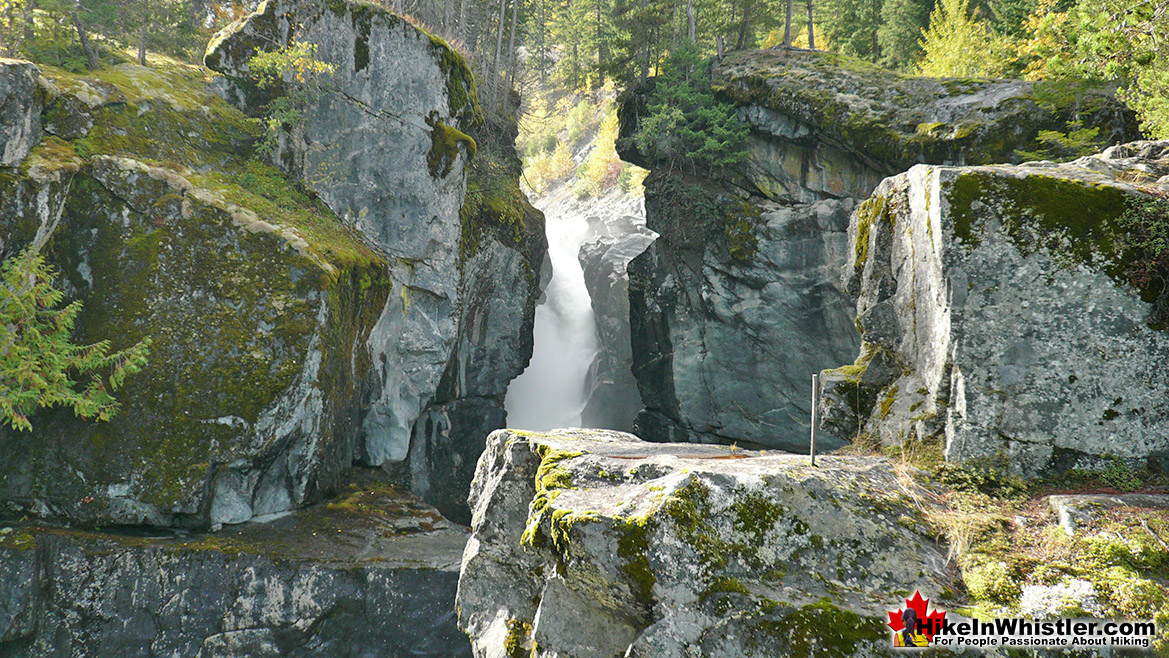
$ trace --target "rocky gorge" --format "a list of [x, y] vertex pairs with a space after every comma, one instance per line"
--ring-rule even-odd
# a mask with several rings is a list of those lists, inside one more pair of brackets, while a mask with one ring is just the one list
[[[1112, 89], [1085, 84], [912, 78], [829, 53], [780, 48], [730, 54], [712, 69], [713, 90], [751, 130], [743, 165], [701, 175], [652, 161], [632, 138], [645, 109], [643, 87], [621, 97], [619, 152], [650, 170], [643, 201], [625, 194], [584, 201], [563, 188], [531, 201], [521, 189], [515, 118], [484, 115], [473, 72], [454, 47], [382, 7], [352, 0], [267, 0], [208, 44], [204, 67], [122, 63], [85, 74], [0, 58], [0, 255], [35, 249], [56, 267], [67, 298], [85, 303], [74, 333], [82, 342], [154, 340], [149, 365], [117, 391], [124, 408], [110, 422], [93, 423], [56, 408], [37, 412], [32, 433], [0, 428], [0, 656], [229, 656], [722, 657], [891, 655], [889, 617], [916, 591], [961, 614], [1069, 615], [1068, 592], [1084, 594], [1083, 614], [1169, 622], [1169, 516], [1158, 492], [1107, 498], [1016, 493], [1026, 478], [1165, 465], [1165, 291], [1131, 222], [1155, 216], [1169, 180], [1169, 145], [1143, 140]], [[599, 346], [582, 369], [580, 425], [619, 429], [507, 429], [512, 384], [531, 365], [552, 275], [544, 216], [572, 215], [585, 226], [576, 254]], [[296, 92], [292, 77], [273, 88], [256, 83], [255, 56], [305, 42], [330, 71], [265, 155], [260, 117], [273, 97]], [[1024, 162], [1044, 132], [1073, 122], [1098, 128], [1108, 150], [1069, 162]], [[809, 376], [823, 377], [819, 450], [846, 449], [808, 462]], [[526, 402], [548, 404], [538, 386]]]

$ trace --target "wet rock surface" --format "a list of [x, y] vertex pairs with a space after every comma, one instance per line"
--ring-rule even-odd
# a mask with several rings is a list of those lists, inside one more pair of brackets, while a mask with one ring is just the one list
[[471, 636], [476, 657], [510, 656], [536, 648], [542, 656], [790, 656], [813, 644], [832, 647], [833, 655], [885, 655], [889, 642], [885, 625], [888, 592], [942, 590], [946, 559], [910, 499], [915, 490], [902, 488], [888, 461], [876, 458], [823, 457], [813, 470], [804, 457], [689, 444], [651, 444], [625, 434], [592, 429], [537, 433], [504, 430], [491, 435], [472, 489], [473, 523], [459, 585], [460, 626]]
[[630, 367], [632, 360], [629, 314], [629, 279], [627, 269], [630, 262], [645, 250], [658, 236], [645, 227], [644, 212], [637, 208], [630, 208], [638, 214], [622, 214], [618, 208], [610, 209], [601, 203], [601, 214], [590, 216], [588, 220], [592, 237], [580, 248], [579, 259], [590, 298], [596, 324], [599, 350], [590, 366], [586, 383], [585, 405], [581, 413], [582, 426], [629, 431], [642, 406], [639, 392]]

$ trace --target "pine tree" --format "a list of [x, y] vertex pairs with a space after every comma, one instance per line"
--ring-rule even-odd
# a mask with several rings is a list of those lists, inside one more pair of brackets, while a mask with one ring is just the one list
[[934, 0], [885, 0], [881, 9], [881, 24], [878, 29], [877, 36], [880, 52], [880, 63], [890, 68], [905, 70], [910, 68], [921, 56], [919, 44], [922, 29], [928, 25], [930, 14], [934, 7]]
[[[78, 417], [107, 420], [118, 412], [118, 404], [110, 393], [120, 387], [128, 375], [139, 372], [146, 363], [151, 339], [146, 338], [130, 348], [111, 353], [109, 340], [82, 347], [72, 342], [71, 333], [83, 303], [75, 301], [57, 310], [65, 294], [51, 285], [56, 273], [34, 249], [27, 249], [20, 254], [7, 260], [0, 272], [0, 422], [19, 430], [32, 430], [29, 416], [40, 407], [70, 406]], [[107, 369], [110, 374], [105, 379], [96, 373]], [[84, 387], [79, 391], [74, 389], [79, 383]]]

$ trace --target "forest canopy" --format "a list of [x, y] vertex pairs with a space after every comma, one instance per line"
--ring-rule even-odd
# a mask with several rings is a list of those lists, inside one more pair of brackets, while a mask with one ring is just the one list
[[[506, 89], [536, 86], [586, 91], [613, 80], [619, 88], [638, 84], [682, 60], [691, 69], [693, 56], [671, 57], [685, 49], [709, 60], [730, 51], [787, 44], [836, 51], [910, 74], [1041, 79], [1078, 77], [1118, 83], [1123, 100], [1136, 110], [1150, 136], [1169, 136], [1168, 45], [1159, 36], [1169, 33], [1169, 0], [385, 0], [380, 3], [450, 42], [472, 60], [486, 109], [509, 115], [516, 110]], [[0, 51], [77, 71], [130, 57], [146, 65], [148, 52], [197, 63], [211, 33], [255, 7], [256, 2], [227, 2], [215, 0], [0, 0]]]

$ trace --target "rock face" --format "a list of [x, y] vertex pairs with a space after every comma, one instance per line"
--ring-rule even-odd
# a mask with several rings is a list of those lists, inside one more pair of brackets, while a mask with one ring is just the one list
[[1095, 468], [1116, 457], [1135, 465], [1169, 452], [1164, 391], [1169, 384], [1165, 361], [1169, 335], [1164, 331], [1166, 298], [1155, 272], [1151, 280], [1143, 275], [1154, 257], [1142, 246], [1139, 224], [1155, 216], [1169, 171], [1169, 142], [1122, 145], [1063, 166], [1044, 162], [1017, 166], [973, 167], [918, 167], [883, 182], [852, 218], [845, 285], [858, 296], [857, 319], [865, 346], [855, 365], [825, 375], [833, 394], [825, 398], [828, 417], [879, 436], [887, 444], [934, 434], [945, 436], [948, 460], [1007, 461], [1014, 472], [1033, 475], [1075, 467]]
[[885, 614], [899, 591], [942, 591], [944, 556], [885, 459], [829, 457], [810, 469], [805, 458], [705, 446], [648, 444], [626, 434], [593, 430], [540, 434], [504, 430], [491, 435], [472, 489], [473, 533], [465, 553], [458, 591], [459, 625], [470, 635], [477, 658], [525, 655], [572, 657], [642, 656], [649, 657], [802, 655], [815, 645], [841, 656], [887, 655], [890, 644]]
[[[630, 302], [634, 371], [646, 408], [638, 417], [638, 429], [646, 439], [658, 441], [735, 442], [794, 451], [808, 450], [809, 375], [835, 354], [855, 354], [857, 342], [847, 299], [838, 285], [836, 264], [845, 260], [847, 218], [854, 203], [850, 200], [828, 200], [805, 206], [787, 207], [760, 201], [751, 203], [654, 174], [647, 181], [646, 212], [660, 238], [631, 265]], [[825, 436], [825, 447], [842, 445]]]
[[[9, 512], [65, 517], [83, 523], [208, 527], [295, 508], [330, 494], [354, 461], [387, 466], [446, 512], [466, 520], [465, 492], [485, 434], [503, 425], [502, 394], [530, 355], [532, 317], [543, 254], [542, 217], [523, 200], [506, 126], [483, 126], [469, 70], [448, 46], [375, 6], [309, 1], [271, 2], [215, 39], [207, 62], [240, 76], [257, 43], [298, 24], [296, 38], [318, 43], [318, 56], [334, 65], [331, 87], [306, 110], [304, 124], [281, 136], [277, 157], [286, 174], [264, 164], [255, 147], [261, 130], [208, 89], [200, 73], [187, 69], [122, 65], [83, 76], [6, 60], [1, 78], [8, 87], [4, 153], [28, 156], [0, 169], [0, 257], [32, 245], [60, 269], [66, 294], [85, 303], [76, 334], [87, 343], [109, 338], [116, 350], [149, 335], [156, 345], [147, 369], [118, 392], [124, 409], [111, 423], [86, 423], [59, 409], [36, 415], [36, 439], [0, 430], [0, 500]], [[475, 142], [458, 128], [485, 135], [485, 157], [496, 165], [465, 171]], [[259, 93], [237, 77], [228, 94], [259, 108]], [[467, 181], [492, 193], [463, 200]], [[429, 487], [432, 479], [452, 482], [450, 487]]]
[[[662, 237], [629, 267], [634, 371], [646, 408], [637, 419], [637, 433], [650, 440], [728, 442], [806, 451], [810, 410], [810, 377], [826, 365], [843, 363], [837, 355], [856, 355], [858, 340], [853, 324], [852, 301], [841, 287], [837, 275], [849, 256], [845, 224], [851, 210], [884, 178], [917, 163], [960, 164], [1018, 160], [1015, 148], [1035, 149], [1040, 129], [1065, 130], [1068, 121], [1079, 119], [1114, 139], [1135, 135], [1135, 123], [1107, 91], [1074, 84], [906, 78], [865, 63], [828, 53], [778, 49], [731, 54], [713, 70], [715, 94], [736, 104], [740, 118], [751, 126], [748, 163], [703, 181], [658, 170], [646, 182], [647, 226]], [[635, 93], [624, 97], [619, 150], [624, 158], [652, 169], [631, 138], [645, 101]], [[826, 442], [837, 445], [856, 433], [841, 422]]]
[[461, 260], [457, 340], [433, 398], [415, 423], [407, 465], [410, 487], [453, 520], [466, 524], [470, 521], [467, 499], [470, 483], [487, 435], [505, 425], [504, 401], [509, 383], [523, 371], [532, 355], [535, 308], [541, 291], [539, 276], [547, 251], [543, 215], [530, 204], [518, 185], [522, 165], [514, 152], [515, 128], [495, 125], [473, 132], [479, 144], [479, 152], [468, 173], [468, 199], [462, 211]]
[[3, 528], [0, 533], [0, 656], [188, 656], [202, 658], [241, 656], [442, 657], [470, 656], [470, 644], [454, 624], [453, 603], [465, 531], [452, 527], [434, 511], [381, 486], [364, 483], [337, 502], [209, 536], [115, 535], [42, 527]]
[[[116, 350], [149, 335], [155, 343], [148, 367], [117, 392], [123, 410], [109, 423], [86, 422], [59, 408], [34, 416], [35, 437], [7, 429], [0, 431], [0, 497], [7, 511], [101, 523], [207, 526], [289, 509], [332, 491], [353, 460], [362, 378], [370, 360], [364, 345], [389, 292], [384, 261], [316, 201], [295, 192], [275, 170], [236, 157], [254, 137], [242, 115], [205, 90], [197, 75], [122, 65], [86, 82], [59, 71], [46, 71], [57, 98], [91, 111], [95, 126], [73, 142], [47, 136], [18, 167], [0, 170], [4, 257], [32, 244], [60, 270], [62, 288], [85, 305], [76, 330], [79, 341], [111, 340]], [[275, 200], [242, 188], [265, 186]]]
[[[283, 139], [276, 157], [286, 171], [304, 181], [339, 216], [387, 256], [392, 290], [367, 343], [375, 368], [366, 386], [371, 396], [363, 413], [361, 459], [371, 465], [390, 465], [409, 473], [418, 491], [429, 494], [431, 476], [467, 480], [487, 431], [503, 426], [502, 396], [508, 382], [521, 371], [531, 352], [530, 328], [536, 294], [536, 276], [543, 259], [542, 218], [519, 194], [517, 180], [492, 180], [488, 196], [508, 196], [507, 204], [486, 204], [482, 198], [465, 198], [467, 158], [475, 152], [475, 135], [491, 130], [514, 136], [514, 128], [484, 126], [471, 74], [461, 56], [441, 41], [375, 5], [324, 0], [268, 0], [250, 18], [221, 32], [207, 49], [206, 64], [231, 79], [230, 93], [249, 114], [259, 112], [268, 97], [247, 80], [249, 58], [293, 39], [317, 44], [316, 58], [333, 65], [324, 93], [305, 111], [304, 123]], [[500, 137], [488, 145], [518, 180], [518, 164], [509, 142]], [[450, 513], [461, 507], [464, 491], [458, 488], [436, 502]]]
[[[585, 405], [581, 413], [581, 424], [586, 427], [629, 431], [642, 406], [640, 396], [630, 368], [632, 361], [629, 313], [629, 289], [628, 264], [645, 250], [657, 236], [645, 227], [644, 211], [637, 215], [612, 213], [599, 214], [588, 218], [592, 238], [581, 246], [579, 257], [597, 328], [598, 352], [590, 366], [585, 386]], [[609, 210], [602, 201], [599, 205], [601, 210]]]
[[32, 64], [24, 61], [0, 58], [0, 167], [13, 166], [24, 159], [41, 138], [41, 114], [43, 107], [43, 96], [38, 85], [39, 70]]

